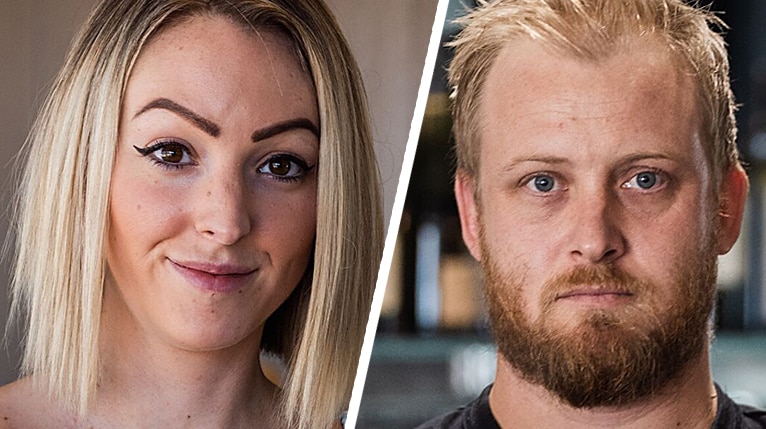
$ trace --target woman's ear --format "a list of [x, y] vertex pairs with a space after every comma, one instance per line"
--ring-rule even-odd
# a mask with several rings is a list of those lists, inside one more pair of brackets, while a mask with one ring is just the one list
[[463, 239], [470, 253], [477, 261], [481, 261], [481, 256], [480, 233], [481, 229], [479, 215], [480, 208], [478, 206], [479, 203], [476, 198], [476, 188], [477, 184], [474, 178], [463, 170], [458, 170], [455, 179], [454, 189], [460, 220]]
[[718, 218], [718, 237], [716, 249], [719, 255], [727, 253], [732, 247], [739, 236], [749, 184], [748, 177], [741, 165], [737, 164], [728, 171], [722, 179], [719, 197]]

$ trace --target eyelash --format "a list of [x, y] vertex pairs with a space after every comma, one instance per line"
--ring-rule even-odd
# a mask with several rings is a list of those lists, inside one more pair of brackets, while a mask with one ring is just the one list
[[[317, 166], [315, 165], [309, 166], [304, 160], [294, 155], [287, 153], [277, 153], [270, 156], [256, 168], [259, 174], [263, 174], [276, 181], [285, 183], [296, 182], [302, 179]], [[134, 145], [134, 149], [141, 155], [148, 158], [154, 164], [162, 168], [170, 170], [180, 170], [191, 165], [196, 165], [196, 162], [182, 163], [178, 163], [166, 162], [152, 155], [156, 152], [171, 145], [178, 146], [183, 153], [191, 157], [191, 151], [185, 144], [175, 140], [160, 140], [145, 148], [141, 148]], [[261, 171], [265, 168], [278, 160], [285, 160], [289, 163], [294, 164], [302, 171], [293, 176], [285, 176]], [[290, 170], [293, 170], [291, 165]]]
[[190, 165], [196, 165], [195, 162], [185, 164], [165, 162], [152, 155], [159, 150], [168, 147], [172, 145], [180, 147], [183, 153], [191, 157], [192, 154], [190, 149], [184, 144], [176, 140], [160, 140], [145, 148], [141, 148], [134, 145], [134, 149], [140, 154], [145, 157], [148, 157], [151, 162], [160, 167], [170, 170], [180, 170]]
[[[314, 169], [316, 165], [309, 166], [304, 160], [294, 155], [286, 153], [278, 153], [272, 155], [257, 167], [257, 171], [268, 176], [274, 180], [285, 183], [296, 182], [303, 179], [306, 175]], [[295, 163], [301, 171], [296, 176], [282, 176], [271, 173], [262, 172], [261, 170], [270, 164], [280, 159], [284, 159], [291, 163]]]

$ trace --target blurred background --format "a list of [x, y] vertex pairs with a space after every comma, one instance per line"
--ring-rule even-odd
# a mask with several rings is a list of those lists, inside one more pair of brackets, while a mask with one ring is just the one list
[[[370, 103], [376, 152], [384, 188], [385, 217], [387, 226], [393, 202], [438, 0], [392, 0], [384, 1], [325, 0], [337, 17], [360, 67]], [[61, 66], [67, 49], [77, 29], [97, 2], [93, 0], [0, 0], [0, 208], [0, 237], [5, 238], [8, 225], [9, 204], [14, 191], [12, 177], [13, 159], [25, 138], [55, 74]], [[0, 386], [16, 378], [19, 351], [17, 329], [12, 329], [6, 347], [0, 348]], [[7, 251], [0, 262], [0, 321], [6, 321], [8, 312], [7, 289], [11, 256]]]
[[[451, 124], [444, 69], [451, 59], [449, 51], [441, 47], [437, 60], [390, 273], [360, 409], [357, 428], [411, 428], [433, 416], [449, 411], [470, 401], [494, 378], [495, 352], [488, 329], [481, 289], [481, 270], [463, 246], [452, 188], [453, 156], [450, 130]], [[751, 188], [742, 235], [732, 252], [720, 258], [718, 286], [720, 291], [716, 315], [717, 333], [712, 352], [713, 377], [731, 397], [740, 402], [766, 407], [766, 311], [764, 211], [764, 190], [766, 166], [766, 25], [766, 2], [758, 0], [705, 1], [730, 27], [726, 35], [732, 70], [733, 88], [738, 103], [739, 143], [751, 181]], [[441, 43], [450, 41], [459, 28], [450, 22], [474, 5], [471, 0], [451, 0]]]

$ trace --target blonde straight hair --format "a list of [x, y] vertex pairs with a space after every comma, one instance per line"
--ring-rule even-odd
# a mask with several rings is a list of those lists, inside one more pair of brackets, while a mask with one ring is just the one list
[[722, 174], [738, 162], [735, 113], [736, 107], [730, 85], [728, 60], [723, 37], [712, 28], [725, 29], [725, 24], [708, 11], [677, 0], [502, 0], [493, 1], [478, 0], [479, 7], [457, 22], [465, 27], [450, 45], [456, 50], [448, 72], [453, 104], [454, 130], [459, 171], [473, 176], [479, 167], [480, 121], [478, 115], [484, 81], [499, 52], [512, 40], [533, 40], [564, 55], [595, 62], [630, 48], [630, 43], [648, 39], [659, 41], [692, 77], [704, 122], [705, 148], [713, 173], [713, 183], [720, 184]]
[[281, 412], [286, 426], [300, 428], [331, 428], [349, 400], [382, 249], [382, 222], [379, 176], [374, 154], [365, 95], [358, 68], [333, 16], [320, 0], [104, 0], [97, 6], [77, 36], [22, 150], [25, 164], [15, 205], [16, 263], [12, 285], [12, 317], [23, 320], [27, 327], [21, 375], [31, 376], [53, 399], [80, 415], [86, 414], [94, 396], [99, 375], [98, 335], [106, 266], [105, 245], [108, 229], [109, 187], [118, 133], [121, 104], [131, 69], [142, 49], [158, 32], [189, 17], [208, 14], [222, 15], [251, 32], [271, 30], [287, 36], [314, 80], [321, 125], [317, 202], [317, 226], [313, 262], [296, 291], [267, 321], [261, 349], [278, 354], [287, 366], [287, 377], [281, 391]]

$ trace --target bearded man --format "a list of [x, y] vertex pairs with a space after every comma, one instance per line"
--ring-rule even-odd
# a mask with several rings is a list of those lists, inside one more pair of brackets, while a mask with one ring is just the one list
[[734, 112], [726, 50], [721, 36], [710, 28], [724, 25], [709, 13], [676, 0], [503, 0], [481, 5], [461, 21], [465, 27], [453, 43], [455, 55], [449, 69], [458, 164], [455, 186], [464, 242], [483, 268], [491, 323], [498, 350], [496, 381], [469, 406], [430, 421], [420, 428], [766, 428], [766, 414], [734, 403], [711, 380], [709, 357], [717, 256], [729, 251], [738, 237], [749, 180], [738, 161]]

